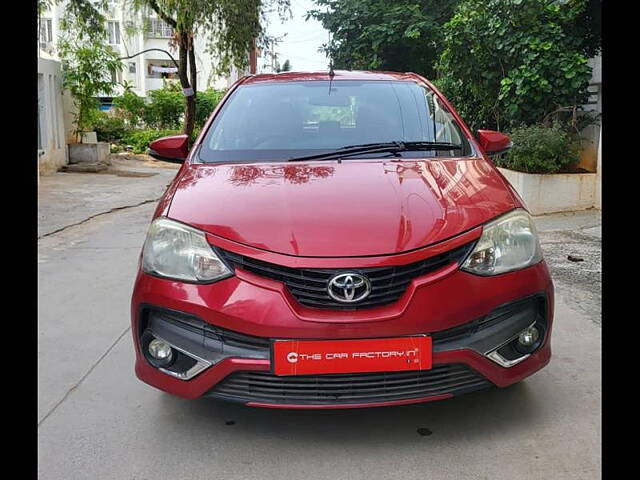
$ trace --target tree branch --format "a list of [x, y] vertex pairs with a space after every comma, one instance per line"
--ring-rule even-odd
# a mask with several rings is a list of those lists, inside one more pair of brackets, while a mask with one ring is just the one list
[[155, 0], [148, 0], [149, 5], [163, 21], [175, 29], [177, 28], [177, 21], [173, 19], [164, 12], [160, 8]]

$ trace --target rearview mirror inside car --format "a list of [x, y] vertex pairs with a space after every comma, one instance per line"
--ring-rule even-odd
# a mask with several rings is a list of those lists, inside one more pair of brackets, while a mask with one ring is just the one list
[[309, 104], [314, 106], [337, 107], [347, 107], [351, 105], [351, 101], [350, 97], [344, 95], [336, 94], [333, 90], [331, 94], [316, 95], [309, 97]]

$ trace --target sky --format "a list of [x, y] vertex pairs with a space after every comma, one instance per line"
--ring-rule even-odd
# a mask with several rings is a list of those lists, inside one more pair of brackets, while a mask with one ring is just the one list
[[[283, 36], [282, 40], [275, 48], [281, 66], [288, 58], [294, 71], [301, 71], [328, 70], [328, 60], [324, 54], [317, 51], [322, 44], [328, 42], [329, 34], [318, 21], [311, 19], [306, 22], [304, 18], [307, 11], [317, 8], [312, 0], [290, 0], [293, 17], [282, 23], [278, 17], [277, 11], [272, 13], [268, 16], [267, 35], [278, 37]], [[261, 56], [258, 60], [258, 71], [262, 73], [271, 71], [270, 64], [264, 69], [265, 57]], [[270, 63], [270, 58], [266, 63]]]

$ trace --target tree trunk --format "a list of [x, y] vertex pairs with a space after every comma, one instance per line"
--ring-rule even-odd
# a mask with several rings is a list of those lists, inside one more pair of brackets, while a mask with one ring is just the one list
[[[191, 89], [195, 92], [188, 78], [188, 39], [186, 34], [181, 34], [179, 42], [179, 76], [183, 89]], [[194, 95], [189, 95], [185, 97], [185, 109], [183, 133], [190, 137], [193, 131], [195, 120], [195, 99]]]
[[[195, 57], [195, 49], [194, 44], [193, 37], [190, 36], [188, 46], [189, 63], [190, 79], [190, 84], [192, 89], [194, 93], [192, 97], [190, 97], [193, 103], [193, 112], [191, 130], [189, 131], [193, 132], [195, 125], [197, 104], [196, 106], [197, 84], [197, 73]], [[189, 133], [190, 137], [191, 139], [191, 133]], [[191, 146], [191, 140], [189, 144]]]
[[[196, 107], [195, 97], [197, 89], [196, 68], [194, 47], [192, 34], [178, 31], [178, 23], [161, 9], [155, 0], [148, 0], [149, 5], [158, 15], [162, 19], [176, 31], [178, 37], [179, 49], [179, 57], [178, 74], [182, 88], [185, 93], [194, 93], [190, 95], [185, 95], [185, 109], [183, 133], [189, 135], [189, 145], [191, 145], [191, 136], [194, 131]], [[190, 63], [190, 67], [188, 70], [188, 63]]]
[[190, 84], [194, 91], [194, 98], [197, 94], [197, 74], [195, 54], [195, 49], [193, 41], [193, 38], [191, 38], [189, 44], [189, 58], [190, 80]]

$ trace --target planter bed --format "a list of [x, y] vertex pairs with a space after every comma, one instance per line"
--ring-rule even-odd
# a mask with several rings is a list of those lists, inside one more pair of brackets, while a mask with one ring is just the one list
[[582, 210], [594, 207], [596, 184], [596, 173], [572, 173], [538, 174], [525, 173], [503, 168], [498, 168], [520, 195], [531, 214], [535, 215], [559, 212]]
[[89, 143], [69, 144], [69, 163], [73, 164], [76, 163], [91, 163], [93, 164], [102, 162], [106, 159], [110, 152], [110, 144], [101, 142], [97, 143]]

